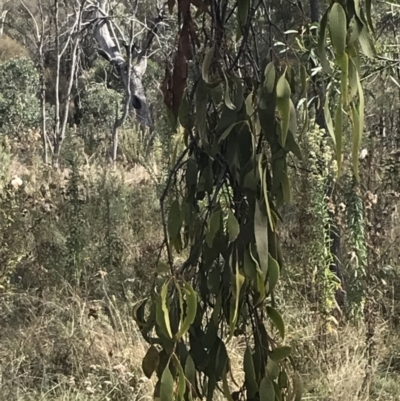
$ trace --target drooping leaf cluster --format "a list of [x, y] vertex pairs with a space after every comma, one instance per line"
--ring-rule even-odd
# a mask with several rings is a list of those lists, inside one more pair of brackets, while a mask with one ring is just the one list
[[[149, 378], [155, 371], [158, 380], [154, 396], [163, 400], [205, 398], [212, 401], [216, 390], [221, 391], [228, 400], [301, 400], [302, 382], [295, 369], [290, 347], [285, 342], [285, 324], [275, 302], [274, 290], [279, 280], [283, 259], [279, 241], [280, 207], [291, 201], [287, 159], [289, 155], [302, 158], [297, 141], [297, 117], [293, 97], [295, 92], [305, 92], [310, 81], [308, 71], [291, 56], [280, 57], [273, 49], [258, 49], [257, 35], [266, 32], [270, 21], [266, 8], [246, 0], [239, 0], [232, 5], [226, 1], [212, 0], [208, 3], [186, 1], [178, 2], [178, 14], [181, 22], [173, 71], [167, 70], [163, 88], [165, 102], [170, 111], [173, 130], [181, 137], [184, 149], [179, 154], [177, 150], [161, 202], [165, 239], [165, 253], [161, 254], [152, 296], [137, 305], [134, 314], [143, 336], [151, 345], [143, 361], [143, 370]], [[357, 3], [348, 3], [346, 9], [338, 2], [331, 5], [322, 20], [320, 30], [320, 61], [327, 69], [326, 47], [334, 52], [334, 62], [341, 70], [341, 100], [335, 116], [335, 125], [330, 119], [329, 126], [340, 158], [341, 150], [342, 109], [350, 112], [353, 125], [353, 157], [356, 161], [363, 127], [364, 103], [360, 78], [359, 47], [363, 47], [370, 23], [369, 6], [363, 15]], [[236, 383], [231, 367], [227, 345], [234, 335], [241, 337], [246, 345], [243, 357], [244, 383]], [[265, 20], [265, 29], [258, 33], [253, 29], [261, 20]], [[232, 15], [236, 15], [236, 30], [230, 29]], [[196, 19], [191, 14], [191, 4], [197, 8]], [[328, 24], [331, 46], [325, 34]], [[174, 11], [175, 3], [170, 2], [170, 12]]]

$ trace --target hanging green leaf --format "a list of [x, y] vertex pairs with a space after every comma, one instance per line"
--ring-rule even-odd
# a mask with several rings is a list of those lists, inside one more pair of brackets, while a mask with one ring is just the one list
[[364, 126], [364, 98], [363, 91], [359, 77], [357, 72], [358, 89], [359, 95], [359, 101], [357, 106], [352, 105], [352, 111], [353, 133], [352, 158], [353, 162], [353, 168], [355, 176], [358, 182], [360, 180], [359, 173], [359, 152], [361, 147], [363, 130]]
[[185, 375], [188, 380], [192, 385], [194, 388], [195, 384], [196, 380], [195, 381], [196, 374], [196, 370], [194, 362], [190, 354], [189, 354], [186, 359], [185, 368]]
[[186, 378], [183, 369], [179, 360], [177, 356], [174, 353], [174, 361], [179, 373], [178, 380], [178, 388], [177, 401], [183, 401], [186, 389]]
[[161, 377], [160, 396], [160, 401], [173, 401], [174, 384], [174, 380], [168, 365], [165, 368]]
[[210, 83], [208, 78], [209, 76], [209, 71], [213, 58], [215, 50], [214, 46], [212, 46], [206, 53], [202, 67], [202, 77], [205, 83]]
[[299, 68], [300, 68], [300, 73], [301, 87], [299, 95], [300, 99], [303, 95], [307, 95], [308, 87], [308, 83], [307, 72], [305, 67], [302, 63]]
[[318, 40], [318, 51], [321, 64], [322, 67], [325, 73], [330, 74], [331, 74], [331, 68], [328, 61], [326, 53], [326, 30], [328, 19], [329, 12], [332, 8], [328, 8], [321, 19]]
[[348, 78], [349, 58], [347, 54], [348, 53], [344, 53], [339, 57], [338, 58], [338, 63], [341, 69], [341, 98], [343, 106], [345, 107], [347, 106], [349, 102], [348, 91]]
[[207, 126], [207, 115], [208, 97], [208, 93], [205, 81], [201, 79], [197, 85], [196, 94], [196, 115], [195, 113], [196, 121], [196, 127], [203, 145], [208, 145]]
[[238, 16], [240, 25], [244, 25], [246, 24], [250, 6], [250, 1], [248, 0], [238, 0]]
[[352, 147], [352, 151], [353, 169], [356, 180], [358, 181], [360, 180], [359, 173], [359, 152], [361, 145], [361, 134], [359, 114], [356, 106], [352, 105], [351, 109], [352, 113], [353, 130]]
[[361, 46], [362, 51], [366, 56], [370, 58], [374, 58], [376, 54], [376, 51], [373, 43], [370, 36], [369, 32], [368, 32], [366, 27], [364, 26], [359, 36], [359, 42]]
[[224, 74], [225, 84], [225, 90], [224, 95], [225, 105], [231, 110], [236, 110], [236, 108], [231, 99], [230, 94], [230, 89], [228, 79], [226, 75], [227, 74]]
[[268, 270], [268, 261], [269, 257], [268, 246], [268, 219], [258, 200], [257, 201], [255, 206], [254, 223], [255, 236], [257, 251], [261, 268], [263, 275], [263, 280], [265, 280], [267, 276]]
[[[261, 179], [262, 192], [264, 199], [265, 209], [271, 229], [274, 227], [270, 207], [268, 193], [267, 183], [268, 165], [263, 168], [263, 159], [262, 155], [260, 155], [258, 163], [258, 172]], [[260, 203], [262, 204], [262, 199]]]
[[349, 56], [349, 63], [348, 80], [350, 90], [349, 95], [349, 102], [351, 102], [356, 95], [358, 91], [357, 76], [357, 71], [358, 69], [354, 58], [358, 57], [353, 57]]
[[239, 315], [240, 293], [243, 285], [245, 281], [245, 278], [241, 273], [238, 267], [236, 267], [235, 282], [235, 294], [234, 292], [235, 299], [234, 312], [231, 320], [230, 329], [231, 335], [233, 335], [234, 329], [237, 323], [237, 322]]
[[291, 152], [300, 160], [302, 160], [302, 156], [300, 148], [293, 135], [290, 129], [286, 140], [285, 149]]
[[264, 76], [265, 74], [264, 82], [264, 86], [267, 91], [267, 93], [272, 94], [275, 86], [276, 74], [276, 72], [275, 67], [273, 62], [269, 62], [271, 63], [268, 63], [265, 69]]
[[294, 136], [296, 135], [297, 127], [297, 115], [296, 110], [294, 106], [293, 102], [290, 98], [290, 116], [289, 129], [290, 131], [293, 135]]
[[223, 384], [223, 391], [225, 396], [228, 401], [234, 401], [229, 388], [227, 377], [227, 370], [226, 365], [223, 370], [222, 376]]
[[366, 0], [365, 5], [365, 9], [367, 20], [369, 27], [370, 28], [373, 33], [374, 31], [374, 29], [371, 14], [371, 6], [372, 0]]
[[245, 124], [248, 122], [244, 121], [239, 121], [232, 124], [223, 132], [218, 141], [218, 143], [222, 142], [223, 140], [227, 138], [228, 134], [229, 135], [233, 128], [239, 124]]
[[164, 331], [166, 336], [172, 339], [173, 337], [171, 329], [169, 313], [167, 302], [168, 286], [169, 282], [165, 282], [158, 297], [157, 303], [156, 316], [156, 321], [159, 327]]
[[244, 355], [244, 365], [245, 381], [247, 392], [247, 399], [252, 399], [256, 394], [258, 390], [258, 384], [257, 386], [256, 376], [253, 359], [251, 350], [247, 345]]
[[281, 316], [277, 310], [270, 306], [267, 306], [267, 313], [273, 324], [278, 330], [281, 337], [282, 337], [283, 340], [285, 336], [285, 327], [284, 322]]
[[289, 84], [286, 78], [284, 73], [279, 79], [277, 84], [276, 91], [276, 95], [277, 97], [276, 102], [279, 114], [281, 121], [281, 143], [283, 147], [285, 146], [287, 135], [289, 129], [290, 121], [290, 98], [291, 92]]
[[168, 232], [171, 239], [172, 239], [176, 238], [179, 233], [181, 227], [182, 221], [182, 217], [178, 200], [174, 200], [171, 205], [168, 217]]
[[363, 25], [359, 19], [355, 16], [353, 16], [349, 24], [348, 34], [347, 47], [349, 47], [353, 46], [355, 42], [359, 39], [360, 34], [363, 28]]
[[280, 268], [277, 261], [269, 254], [268, 257], [268, 292], [271, 293], [275, 287], [279, 279], [280, 273]]
[[186, 175], [186, 184], [189, 188], [196, 185], [197, 183], [198, 171], [198, 167], [196, 162], [192, 157], [190, 158], [189, 158], [187, 162]]
[[150, 379], [153, 373], [157, 369], [159, 362], [159, 355], [158, 351], [155, 347], [154, 345], [151, 345], [142, 361], [142, 368], [143, 372], [148, 379]]
[[220, 209], [216, 211], [211, 215], [208, 225], [208, 231], [206, 235], [206, 241], [210, 249], [212, 247], [215, 236], [220, 229], [221, 223], [221, 211]]
[[260, 385], [259, 391], [260, 397], [260, 401], [275, 401], [275, 390], [272, 382], [270, 378], [268, 377], [264, 377], [261, 382]]
[[182, 336], [186, 334], [194, 320], [196, 316], [197, 310], [197, 294], [189, 283], [184, 282], [183, 289], [185, 293], [186, 299], [186, 315], [182, 323], [182, 325], [176, 337], [178, 341]]
[[339, 101], [337, 106], [335, 120], [335, 130], [336, 150], [336, 154], [338, 169], [338, 176], [340, 177], [341, 172], [342, 156], [342, 103], [343, 102]]
[[272, 351], [269, 353], [269, 357], [273, 360], [277, 362], [280, 362], [289, 356], [291, 352], [291, 347], [289, 346], [282, 346], [276, 348]]
[[133, 317], [136, 323], [138, 324], [139, 328], [142, 328], [146, 323], [146, 321], [144, 319], [145, 306], [148, 300], [147, 298], [135, 305], [133, 309]]
[[288, 388], [288, 378], [287, 374], [284, 370], [280, 372], [278, 380], [278, 384], [281, 389], [286, 388]]
[[234, 214], [230, 209], [228, 212], [227, 227], [227, 229], [229, 237], [229, 242], [231, 242], [235, 241], [240, 231], [240, 227], [238, 222]]
[[343, 55], [345, 51], [346, 45], [347, 23], [347, 19], [346, 14], [342, 6], [336, 1], [332, 6], [332, 7], [329, 13], [329, 26], [331, 41], [335, 52], [337, 57], [339, 57]]
[[272, 380], [276, 380], [278, 378], [279, 374], [279, 364], [271, 359], [269, 358], [267, 363], [266, 370], [270, 379]]

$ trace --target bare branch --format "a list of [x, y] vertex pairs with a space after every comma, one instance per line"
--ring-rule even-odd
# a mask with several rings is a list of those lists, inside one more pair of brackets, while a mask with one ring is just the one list
[[[95, 36], [103, 55], [110, 61], [116, 69], [127, 92], [130, 85], [131, 99], [129, 103], [129, 112], [135, 111], [138, 119], [142, 126], [153, 128], [153, 124], [145, 95], [141, 78], [144, 72], [143, 64], [132, 68], [130, 59], [126, 62], [121, 53], [120, 47], [115, 38], [111, 35], [110, 22], [105, 18], [106, 14], [105, 6], [106, 0], [98, 0], [97, 16], [99, 19], [95, 25]], [[132, 37], [129, 39], [132, 41]]]

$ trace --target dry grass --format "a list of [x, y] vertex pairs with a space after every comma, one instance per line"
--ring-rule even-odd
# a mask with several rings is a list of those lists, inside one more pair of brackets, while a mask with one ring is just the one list
[[[0, 378], [0, 398], [19, 401], [31, 400], [58, 401], [87, 400], [151, 400], [156, 379], [148, 380], [141, 371], [141, 362], [148, 346], [142, 339], [130, 315], [130, 307], [127, 303], [117, 302], [114, 297], [106, 295], [102, 300], [85, 300], [65, 283], [63, 289], [57, 292], [44, 292], [40, 295], [30, 294], [3, 294], [0, 301], [0, 314], [2, 330], [0, 334]], [[298, 310], [298, 306], [287, 304], [284, 308], [287, 324], [288, 336], [286, 342], [294, 347], [296, 360], [303, 377], [306, 389], [304, 400], [334, 401], [339, 400], [367, 401], [400, 400], [400, 385], [386, 363], [388, 355], [393, 359], [400, 348], [399, 337], [384, 324], [377, 327], [375, 339], [377, 354], [381, 356], [373, 366], [370, 385], [373, 397], [366, 396], [364, 391], [366, 359], [364, 329], [348, 325], [338, 328], [328, 335], [324, 345], [319, 334], [319, 323], [304, 304], [304, 310]], [[228, 350], [234, 375], [234, 380], [240, 385], [243, 381], [242, 361], [244, 349], [244, 341], [234, 338], [229, 344]], [[238, 390], [232, 380], [230, 386], [232, 391]], [[388, 340], [395, 349], [387, 349]]]
[[3, 330], [0, 335], [1, 380], [0, 399], [57, 399], [70, 400], [88, 397], [95, 399], [129, 400], [150, 398], [153, 384], [143, 376], [140, 367], [146, 349], [130, 317], [127, 306], [118, 306], [116, 302], [107, 297], [104, 301], [85, 301], [70, 289], [65, 288], [62, 295], [55, 293], [45, 293], [40, 296], [15, 294], [2, 297], [1, 307], [3, 324]]

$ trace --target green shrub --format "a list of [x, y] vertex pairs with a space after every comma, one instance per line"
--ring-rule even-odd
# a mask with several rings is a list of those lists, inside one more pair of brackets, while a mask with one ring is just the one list
[[40, 120], [40, 112], [39, 101], [37, 97], [38, 85], [38, 74], [32, 61], [25, 58], [13, 59], [0, 64], [0, 132], [14, 136], [21, 136], [24, 130], [38, 128]]

